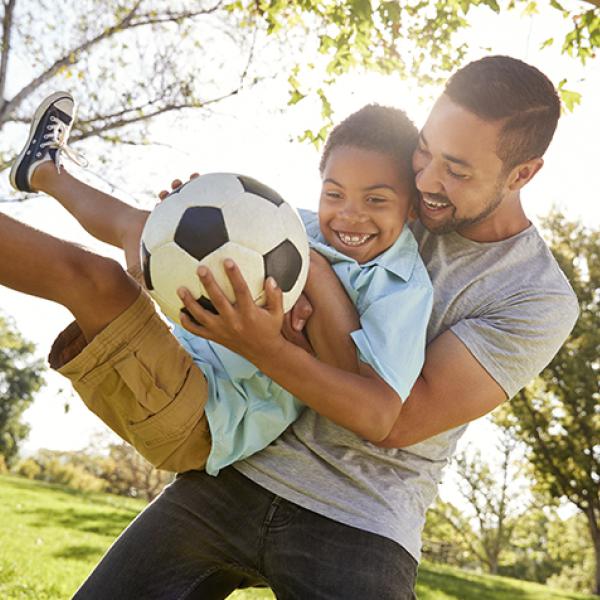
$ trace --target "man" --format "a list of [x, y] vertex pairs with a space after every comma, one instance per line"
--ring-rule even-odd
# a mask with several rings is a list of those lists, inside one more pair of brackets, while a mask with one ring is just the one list
[[[560, 104], [553, 85], [539, 70], [509, 57], [488, 57], [460, 69], [450, 80], [423, 128], [413, 162], [419, 195], [414, 231], [436, 291], [425, 365], [390, 434], [379, 447], [366, 442], [308, 409], [272, 446], [212, 478], [200, 472], [184, 473], [132, 523], [78, 592], [79, 598], [223, 598], [238, 585], [265, 581], [280, 599], [412, 598], [426, 508], [433, 501], [442, 470], [468, 422], [488, 412], [513, 395], [546, 366], [566, 338], [577, 317], [577, 300], [549, 251], [523, 210], [519, 191], [537, 174], [559, 118]], [[353, 363], [346, 343], [335, 343], [357, 328], [358, 316], [333, 275], [323, 274], [323, 293], [310, 298], [314, 312], [307, 325], [311, 341], [320, 358], [340, 367]], [[211, 317], [211, 339], [225, 343], [233, 328], [240, 340], [254, 325], [251, 315], [232, 305], [230, 316]], [[252, 357], [267, 375], [278, 358], [267, 346], [262, 355]], [[206, 322], [202, 307], [187, 306], [201, 324]], [[244, 355], [243, 344], [234, 349]]]

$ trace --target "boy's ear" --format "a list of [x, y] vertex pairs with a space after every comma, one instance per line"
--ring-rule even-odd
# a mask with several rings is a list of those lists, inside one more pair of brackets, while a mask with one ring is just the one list
[[520, 164], [513, 168], [507, 179], [508, 188], [512, 191], [516, 191], [520, 189], [528, 183], [542, 167], [544, 163], [543, 159], [540, 157], [536, 157]]

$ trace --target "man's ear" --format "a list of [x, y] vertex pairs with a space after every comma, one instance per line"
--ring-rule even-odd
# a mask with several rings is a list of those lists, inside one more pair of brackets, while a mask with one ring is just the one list
[[508, 187], [511, 191], [515, 191], [519, 190], [531, 180], [542, 167], [544, 162], [541, 156], [522, 163], [513, 168], [507, 179]]

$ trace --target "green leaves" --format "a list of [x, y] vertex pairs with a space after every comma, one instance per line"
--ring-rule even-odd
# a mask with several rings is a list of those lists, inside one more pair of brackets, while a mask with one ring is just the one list
[[581, 94], [573, 90], [569, 90], [564, 87], [567, 81], [565, 78], [559, 84], [557, 89], [562, 101], [564, 106], [569, 112], [573, 111], [576, 105], [580, 104], [582, 98]]
[[18, 453], [19, 445], [28, 435], [29, 427], [21, 421], [22, 414], [33, 401], [34, 393], [38, 391], [43, 382], [42, 373], [44, 368], [42, 362], [33, 356], [34, 350], [33, 344], [25, 341], [14, 327], [13, 323], [0, 315], [0, 455], [3, 455], [8, 465], [12, 462]]

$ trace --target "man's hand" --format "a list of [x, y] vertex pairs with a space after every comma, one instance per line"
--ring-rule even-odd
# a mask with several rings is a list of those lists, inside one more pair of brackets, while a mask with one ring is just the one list
[[282, 329], [282, 333], [287, 340], [312, 354], [315, 353], [304, 330], [305, 325], [312, 314], [313, 308], [305, 294], [301, 294], [295, 304], [289, 312], [284, 315], [284, 320]]
[[283, 323], [283, 314], [282, 291], [271, 276], [265, 282], [266, 303], [264, 307], [257, 307], [238, 267], [230, 258], [224, 261], [225, 271], [231, 283], [235, 296], [235, 303], [231, 303], [220, 288], [209, 269], [203, 266], [198, 268], [198, 275], [218, 314], [214, 314], [201, 306], [185, 287], [177, 291], [191, 317], [182, 312], [180, 317], [182, 326], [192, 333], [220, 344], [241, 355], [256, 364], [259, 358], [277, 356], [278, 349], [285, 341], [281, 331]]
[[[171, 192], [177, 189], [183, 185], [183, 182], [179, 179], [174, 179], [171, 183], [171, 191], [161, 190], [158, 194], [160, 201], [164, 200]], [[199, 173], [195, 172], [190, 175], [189, 181], [196, 178], [199, 177]]]

